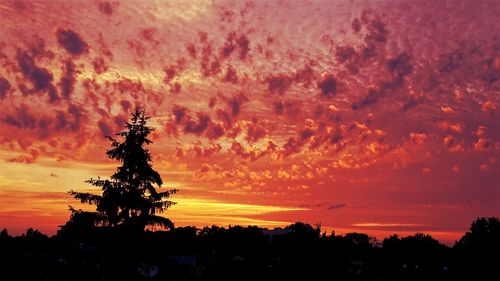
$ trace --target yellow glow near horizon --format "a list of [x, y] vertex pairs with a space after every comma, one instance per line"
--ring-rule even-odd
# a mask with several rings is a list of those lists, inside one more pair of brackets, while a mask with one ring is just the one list
[[193, 225], [200, 227], [213, 224], [226, 226], [231, 225], [258, 225], [264, 227], [274, 227], [288, 225], [291, 221], [282, 221], [266, 220], [255, 218], [255, 216], [272, 213], [280, 212], [307, 210], [303, 208], [272, 206], [250, 204], [230, 203], [207, 199], [189, 198], [179, 198], [174, 206], [166, 212], [166, 216], [170, 218], [179, 225]]

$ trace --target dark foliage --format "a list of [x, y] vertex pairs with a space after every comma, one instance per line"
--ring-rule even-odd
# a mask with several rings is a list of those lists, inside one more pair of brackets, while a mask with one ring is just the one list
[[0, 280], [222, 280], [322, 280], [327, 277], [333, 280], [477, 280], [481, 281], [500, 280], [498, 246], [500, 242], [498, 218], [480, 218], [473, 222], [471, 229], [451, 248], [441, 244], [429, 235], [419, 234], [402, 238], [394, 235], [379, 242], [364, 233], [352, 233], [340, 235], [322, 233], [319, 226], [314, 227], [303, 223], [296, 223], [282, 229], [268, 230], [253, 226], [245, 227], [237, 226], [226, 228], [215, 226], [198, 229], [191, 227], [173, 228], [167, 231], [146, 231], [133, 235], [124, 228], [110, 227], [93, 228], [84, 235], [77, 236], [59, 235], [48, 237], [35, 230], [31, 229], [21, 236], [11, 237], [5, 229], [0, 234]]
[[456, 243], [454, 248], [457, 254], [458, 266], [463, 269], [464, 277], [470, 280], [500, 280], [500, 220], [495, 217], [490, 218], [480, 218], [473, 222], [468, 232]]

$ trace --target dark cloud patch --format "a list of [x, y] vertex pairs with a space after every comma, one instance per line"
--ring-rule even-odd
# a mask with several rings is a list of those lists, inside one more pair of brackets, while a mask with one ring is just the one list
[[232, 117], [235, 117], [240, 113], [242, 105], [250, 100], [248, 98], [247, 96], [243, 94], [239, 94], [239, 95], [229, 98], [228, 102], [228, 106], [229, 110], [231, 113]]
[[312, 83], [312, 82], [315, 78], [315, 73], [312, 67], [311, 66], [307, 66], [297, 71], [294, 78], [295, 82], [300, 83], [305, 87], [309, 87]]
[[37, 129], [37, 119], [35, 115], [31, 113], [30, 109], [26, 104], [22, 104], [17, 108], [13, 114], [9, 114], [2, 118], [2, 122], [8, 125], [21, 129]]
[[14, 1], [12, 6], [17, 12], [22, 13], [26, 13], [32, 11], [34, 7], [34, 4], [28, 1]]
[[225, 132], [225, 131], [224, 127], [220, 124], [214, 123], [212, 121], [207, 130], [206, 135], [209, 139], [214, 140], [215, 140], [223, 136]]
[[61, 130], [65, 128], [68, 124], [68, 121], [65, 113], [61, 111], [57, 111], [55, 116], [55, 120], [54, 127], [56, 130]]
[[174, 83], [170, 85], [170, 90], [168, 91], [172, 94], [176, 94], [180, 93], [182, 88], [181, 84], [176, 82], [177, 83]]
[[76, 77], [77, 73], [75, 64], [70, 60], [67, 60], [64, 64], [62, 70], [62, 76], [59, 82], [60, 91], [62, 95], [63, 98], [68, 99], [69, 99], [72, 93], [73, 93], [74, 87], [76, 81]]
[[220, 62], [218, 58], [212, 54], [213, 52], [212, 45], [208, 42], [203, 46], [202, 51], [202, 56], [200, 62], [201, 71], [204, 77], [208, 77], [216, 75], [220, 73], [221, 71], [221, 66]]
[[211, 123], [211, 119], [209, 115], [205, 113], [201, 112], [197, 112], [197, 119], [190, 119], [185, 122], [184, 128], [184, 132], [187, 133], [191, 133], [196, 135], [200, 135], [203, 134]]
[[461, 47], [452, 52], [442, 55], [438, 64], [439, 65], [438, 67], [440, 71], [444, 73], [448, 73], [460, 68], [466, 62], [467, 58], [467, 54], [465, 50], [465, 46], [462, 45]]
[[204, 43], [206, 42], [208, 37], [208, 33], [207, 32], [199, 31], [198, 32], [198, 37], [200, 41], [200, 42]]
[[165, 128], [165, 132], [167, 136], [171, 136], [178, 137], [179, 135], [179, 131], [177, 127], [177, 124], [173, 121], [171, 120], [166, 122], [164, 128]]
[[342, 141], [343, 136], [342, 131], [338, 126], [329, 137], [329, 140], [331, 144], [337, 144], [341, 139]]
[[46, 49], [45, 40], [39, 36], [38, 35], [34, 35], [28, 43], [29, 51], [30, 52], [32, 57], [37, 58], [46, 58], [50, 60], [52, 60], [55, 56], [53, 52], [49, 50]]
[[491, 56], [487, 61], [484, 65], [485, 65], [485, 71], [481, 74], [481, 78], [489, 85], [491, 85], [500, 80], [500, 56]]
[[209, 101], [208, 106], [209, 108], [213, 108], [216, 104], [217, 102], [217, 98], [215, 97], [211, 97]]
[[175, 65], [171, 65], [164, 68], [165, 75], [164, 79], [163, 79], [165, 83], [170, 83], [171, 80], [178, 74], [178, 70], [176, 66]]
[[220, 52], [220, 57], [224, 59], [227, 58], [233, 53], [237, 46], [235, 41], [237, 36], [235, 32], [231, 32], [226, 36], [226, 40], [223, 45], [220, 49], [219, 54]]
[[151, 28], [147, 28], [141, 29], [140, 34], [141, 38], [146, 41], [149, 42], [155, 46], [157, 46], [161, 43], [160, 42], [156, 37], [157, 37], [157, 29], [153, 27]]
[[408, 75], [412, 73], [413, 69], [413, 67], [410, 63], [411, 59], [409, 55], [405, 53], [402, 53], [396, 57], [387, 60], [387, 66], [390, 72], [396, 77], [403, 77]]
[[32, 85], [31, 89], [22, 84], [20, 85], [20, 89], [23, 94], [30, 94], [40, 92], [47, 92], [49, 95], [49, 100], [52, 102], [58, 101], [59, 97], [56, 89], [52, 83], [53, 79], [53, 75], [47, 69], [38, 67], [35, 63], [34, 58], [30, 56], [26, 51], [17, 50], [16, 58], [21, 72], [26, 79], [30, 81]]
[[275, 41], [275, 39], [272, 35], [268, 34], [266, 38], [266, 43], [270, 45], [274, 43]]
[[56, 110], [52, 116], [43, 115], [33, 112], [26, 104], [21, 104], [20, 107], [16, 108], [14, 112], [4, 117], [1, 121], [6, 124], [19, 129], [25, 129], [37, 131], [37, 135], [42, 138], [45, 138], [55, 133], [62, 132], [77, 132], [81, 129], [83, 124], [87, 119], [85, 111], [77, 106], [70, 104], [65, 111]]
[[362, 62], [366, 62], [369, 61], [377, 56], [377, 45], [373, 43], [369, 43], [368, 45], [362, 48], [362, 51], [360, 56]]
[[250, 42], [246, 35], [242, 34], [237, 38], [236, 43], [238, 44], [239, 48], [239, 58], [242, 60], [246, 59], [250, 50]]
[[11, 86], [8, 80], [3, 77], [0, 77], [0, 100], [4, 99], [10, 91], [11, 90]]
[[122, 94], [125, 93], [133, 93], [135, 94], [142, 93], [146, 92], [146, 88], [144, 86], [140, 81], [134, 81], [130, 79], [126, 78], [123, 78], [118, 81], [113, 83], [112, 86], [114, 90]]
[[314, 131], [312, 129], [308, 128], [303, 128], [299, 133], [300, 139], [304, 141], [308, 140], [310, 138], [314, 135]]
[[359, 100], [351, 104], [351, 108], [354, 110], [358, 110], [368, 106], [372, 104], [375, 104], [382, 96], [383, 95], [381, 91], [378, 91], [374, 89], [368, 89], [368, 94]]
[[325, 75], [322, 79], [318, 84], [318, 87], [321, 91], [322, 96], [326, 97], [330, 97], [336, 94], [337, 90], [337, 82], [336, 78], [332, 75]]
[[203, 69], [203, 74], [208, 77], [209, 76], [213, 76], [218, 74], [221, 72], [221, 68], [220, 63], [217, 59], [214, 59], [210, 64], [205, 66]]
[[17, 156], [18, 157], [11, 158], [6, 161], [10, 162], [17, 163], [31, 164], [35, 162], [37, 160], [41, 153], [38, 149], [31, 149], [27, 152], [29, 152], [29, 154], [25, 154]]
[[364, 60], [371, 58], [375, 56], [375, 46], [363, 47], [359, 53], [353, 46], [347, 45], [345, 46], [337, 46], [335, 50], [335, 58], [339, 64], [344, 64], [347, 70], [353, 75], [359, 73], [359, 67], [361, 67]]
[[333, 210], [340, 209], [346, 207], [347, 207], [347, 203], [336, 203], [332, 204], [328, 206], [327, 205], [327, 210]]
[[106, 137], [110, 137], [114, 135], [114, 133], [113, 129], [106, 119], [102, 119], [97, 122], [97, 125], [102, 135]]
[[338, 62], [342, 64], [348, 62], [352, 62], [357, 59], [358, 55], [354, 47], [352, 46], [337, 46], [335, 50], [335, 56]]
[[359, 33], [361, 29], [362, 25], [361, 27], [361, 21], [357, 18], [353, 20], [351, 24], [351, 27], [354, 33]]
[[284, 115], [288, 117], [295, 118], [300, 115], [301, 110], [300, 106], [297, 102], [289, 100], [278, 100], [273, 103], [273, 111], [278, 115]]
[[235, 68], [230, 65], [228, 65], [226, 72], [226, 73], [223, 80], [224, 82], [228, 82], [234, 84], [238, 83], [238, 76]]
[[189, 109], [183, 106], [178, 105], [174, 105], [173, 109], [172, 110], [172, 114], [174, 115], [175, 121], [178, 124], [182, 123], [188, 116], [189, 110]]
[[103, 2], [99, 2], [98, 7], [99, 11], [105, 15], [110, 16], [114, 13], [115, 8], [118, 6], [118, 2], [110, 3], [112, 2], [106, 1], [101, 1]]
[[[341, 63], [348, 62], [349, 59], [354, 61], [349, 62], [347, 65], [348, 70], [352, 73], [358, 73], [358, 64], [361, 63], [367, 62], [373, 59], [377, 56], [378, 50], [381, 47], [387, 42], [389, 32], [385, 24], [380, 17], [369, 10], [362, 11], [361, 20], [355, 19], [351, 25], [354, 33], [357, 34], [363, 35], [364, 45], [359, 47], [360, 52], [353, 53], [354, 50], [349, 47], [342, 47], [336, 51], [338, 51], [337, 58]], [[363, 26], [366, 28], [366, 32], [361, 32]]]
[[454, 50], [445, 53], [440, 56], [438, 60], [436, 69], [439, 74], [438, 76], [443, 83], [447, 80], [459, 85], [464, 83], [468, 83], [474, 79], [482, 80], [488, 87], [495, 86], [500, 77], [498, 51], [498, 43], [490, 46], [484, 42], [480, 43], [472, 41], [464, 41], [457, 46]]
[[58, 29], [56, 32], [57, 42], [70, 54], [76, 56], [80, 55], [88, 51], [88, 46], [86, 42], [80, 37], [80, 35], [73, 31], [68, 29]]
[[364, 11], [362, 15], [362, 19], [365, 24], [368, 31], [367, 35], [365, 37], [365, 41], [368, 43], [386, 43], [389, 33], [387, 29], [386, 24], [378, 17], [370, 19], [371, 17], [367, 11]]
[[196, 47], [194, 43], [190, 43], [186, 45], [186, 49], [189, 55], [192, 59], [196, 59], [197, 55], [197, 51]]
[[292, 80], [288, 75], [284, 74], [280, 74], [276, 75], [271, 75], [267, 77], [266, 81], [268, 85], [268, 89], [269, 93], [273, 94], [277, 93], [281, 95], [283, 95], [290, 87], [292, 83]]
[[[305, 88], [310, 87], [313, 82], [316, 78], [316, 73], [311, 65], [307, 65], [301, 69], [300, 69], [295, 72], [288, 73], [274, 74], [269, 75], [263, 80], [267, 85], [268, 92], [271, 94], [277, 94], [284, 95], [288, 89], [295, 83], [300, 84]], [[314, 60], [311, 64], [315, 64]]]
[[216, 111], [216, 113], [217, 119], [223, 122], [225, 128], [228, 129], [232, 127], [232, 119], [230, 113], [229, 113], [226, 111], [218, 108]]
[[42, 68], [38, 68], [34, 63], [29, 57], [24, 56], [18, 60], [21, 67], [23, 74], [29, 78], [33, 84], [35, 91], [40, 91], [49, 88], [53, 79], [53, 75], [46, 69]]
[[128, 40], [127, 43], [130, 50], [137, 56], [141, 58], [145, 56], [146, 52], [146, 48], [143, 43], [137, 40]]
[[221, 64], [219, 59], [217, 56], [213, 55], [213, 48], [211, 43], [209, 42], [205, 42], [203, 46], [201, 51], [202, 55], [200, 61], [200, 66], [202, 74], [204, 77], [208, 77], [216, 75], [220, 73], [221, 71]]
[[131, 109], [132, 105], [130, 101], [126, 100], [121, 100], [120, 102], [120, 106], [121, 106], [123, 111], [128, 113], [129, 111], [130, 113]]
[[413, 97], [409, 97], [405, 102], [403, 105], [402, 110], [405, 111], [406, 111], [414, 107], [415, 107], [419, 104], [417, 100]]
[[217, 7], [218, 11], [217, 11], [221, 21], [224, 22], [231, 22], [235, 19], [236, 13], [232, 10], [229, 8], [223, 6], [219, 6]]
[[111, 59], [113, 58], [113, 54], [112, 52], [105, 42], [104, 37], [105, 36], [101, 33], [98, 34], [98, 39], [97, 41], [99, 49], [99, 53], [103, 56], [109, 59]]
[[405, 81], [403, 76], [398, 76], [391, 80], [383, 80], [379, 82], [379, 86], [378, 87], [381, 94], [382, 95], [389, 93], [395, 90], [399, 89], [403, 86]]
[[440, 82], [438, 78], [437, 77], [438, 75], [432, 70], [428, 70], [420, 80], [421, 80], [421, 85], [422, 89], [426, 92], [429, 92], [437, 88], [440, 84]]
[[70, 124], [66, 127], [71, 131], [77, 132], [81, 129], [83, 124], [87, 119], [86, 111], [82, 108], [74, 104], [69, 104], [67, 109], [67, 113], [69, 113], [65, 116], [68, 118], [68, 123]]
[[257, 121], [258, 120], [254, 118], [253, 122], [248, 125], [246, 137], [247, 142], [252, 143], [254, 143], [263, 138], [266, 134], [266, 130], [259, 126]]
[[234, 141], [230, 147], [230, 151], [236, 155], [237, 155], [244, 159], [248, 159], [252, 161], [259, 159], [264, 156], [273, 152], [275, 148], [275, 144], [270, 141], [267, 148], [263, 151], [255, 150], [252, 147], [251, 149], [247, 151], [244, 146], [240, 143], [236, 141]]
[[303, 142], [302, 142], [298, 140], [294, 137], [290, 137], [287, 141], [283, 146], [282, 149], [283, 149], [281, 155], [285, 157], [289, 156], [293, 154], [298, 153], [300, 152], [303, 145]]
[[92, 65], [96, 74], [101, 74], [107, 71], [109, 67], [103, 57], [97, 57], [92, 61]]
[[272, 153], [276, 152], [278, 147], [274, 142], [269, 140], [265, 149], [264, 150], [256, 149], [252, 147], [251, 148], [247, 150], [242, 144], [236, 141], [233, 142], [230, 148], [230, 151], [244, 159], [248, 159], [252, 161], [254, 161]]
[[163, 81], [168, 84], [183, 71], [185, 70], [185, 66], [186, 62], [185, 59], [180, 59], [174, 64], [173, 64], [166, 66], [163, 70], [165, 74]]
[[113, 121], [114, 125], [118, 128], [121, 128], [125, 127], [128, 120], [128, 116], [121, 114], [114, 117], [113, 116]]
[[250, 156], [245, 150], [242, 144], [238, 142], [234, 141], [231, 146], [230, 151], [231, 151], [235, 154], [240, 156], [245, 159], [249, 157]]
[[283, 114], [285, 109], [285, 105], [283, 101], [276, 101], [275, 103], [274, 101], [273, 107], [274, 111], [277, 115], [281, 115]]
[[[190, 150], [194, 153], [196, 157], [209, 157], [215, 154], [220, 152], [222, 150], [222, 146], [218, 144], [214, 144], [207, 146], [203, 146], [200, 142], [196, 142], [192, 147]], [[178, 150], [177, 153], [178, 155], [183, 153], [184, 152]], [[214, 168], [213, 165], [212, 168]]]
[[[363, 108], [376, 103], [383, 97], [389, 93], [393, 92], [397, 90], [402, 88], [405, 82], [405, 76], [409, 75], [413, 72], [413, 67], [411, 63], [410, 64], [411, 59], [409, 55], [404, 52], [396, 57], [387, 60], [387, 67], [392, 76], [390, 80], [381, 80], [377, 88], [373, 88], [368, 90], [368, 94], [363, 97], [359, 100], [352, 103], [350, 107], [354, 110], [362, 109]], [[418, 103], [416, 99], [411, 99], [403, 106], [403, 110], [406, 110], [416, 105], [415, 103]]]
[[328, 205], [328, 203], [320, 202], [322, 203], [308, 203], [300, 204], [299, 207], [304, 208], [322, 208]]
[[[66, 110], [55, 110], [53, 116], [37, 116], [29, 111], [26, 106], [22, 106], [16, 113], [16, 121], [11, 123], [17, 127], [22, 128], [35, 129], [39, 129], [39, 136], [46, 137], [55, 132], [78, 132], [83, 127], [83, 123], [87, 120], [87, 116], [85, 110], [74, 104], [69, 104]], [[20, 111], [24, 111], [21, 115]]]
[[[225, 127], [226, 131], [226, 135], [229, 139], [230, 138], [234, 139], [238, 137], [242, 131], [242, 130], [241, 126], [237, 125], [233, 127]], [[226, 123], [223, 124], [226, 126]]]

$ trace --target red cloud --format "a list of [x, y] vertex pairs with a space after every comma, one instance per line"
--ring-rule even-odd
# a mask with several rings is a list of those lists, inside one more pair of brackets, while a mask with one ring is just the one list
[[474, 149], [477, 151], [489, 151], [491, 150], [493, 146], [493, 142], [489, 139], [483, 138], [479, 138], [477, 142], [475, 143], [474, 144]]

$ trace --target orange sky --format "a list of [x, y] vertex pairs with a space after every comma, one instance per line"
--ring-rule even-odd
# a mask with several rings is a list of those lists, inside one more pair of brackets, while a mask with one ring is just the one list
[[152, 117], [154, 166], [163, 178], [166, 186], [181, 189], [174, 199], [179, 203], [165, 213], [178, 225], [253, 224], [268, 227], [283, 226], [295, 221], [321, 223], [326, 230], [367, 232], [380, 238], [392, 233], [406, 235], [421, 231], [448, 242], [459, 238], [477, 216], [500, 216], [499, 177], [500, 124], [497, 110], [500, 100], [500, 6], [493, 1], [407, 1], [192, 1], [38, 1], [1, 1], [0, 13], [0, 226], [19, 234], [30, 226], [51, 234], [69, 218], [68, 205], [81, 207], [65, 193], [69, 190], [93, 190], [83, 181], [91, 177], [111, 175], [117, 164], [104, 157], [109, 145], [104, 136], [118, 132], [134, 107], [143, 105]]

